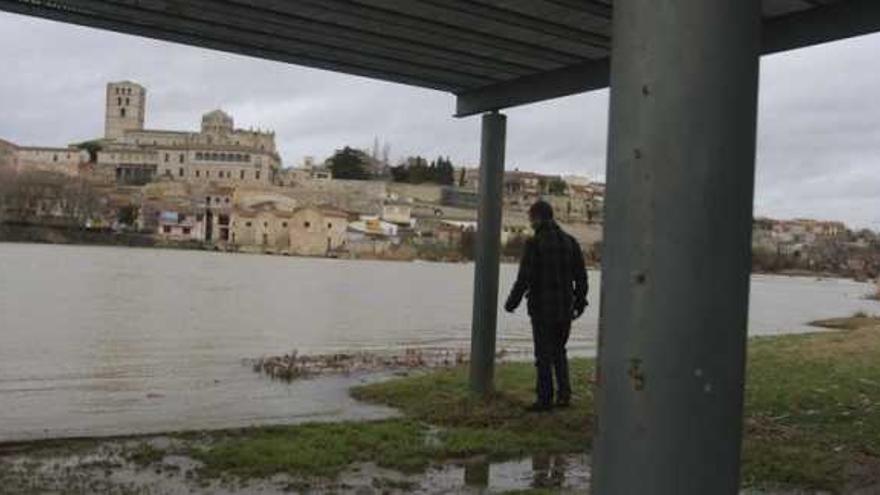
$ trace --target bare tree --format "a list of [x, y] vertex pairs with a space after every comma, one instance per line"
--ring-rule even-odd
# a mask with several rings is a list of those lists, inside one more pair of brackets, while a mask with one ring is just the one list
[[11, 175], [5, 174], [0, 177], [0, 199], [3, 205], [2, 212], [4, 220], [15, 220], [28, 223], [59, 222], [84, 226], [98, 214], [101, 205], [99, 196], [90, 184], [84, 180], [50, 172], [35, 171]]
[[374, 139], [372, 151], [372, 159], [377, 162], [379, 159], [379, 145], [380, 147], [378, 135]]
[[390, 163], [391, 143], [386, 141], [385, 141], [383, 145], [382, 154], [382, 162], [384, 166], [389, 167]]

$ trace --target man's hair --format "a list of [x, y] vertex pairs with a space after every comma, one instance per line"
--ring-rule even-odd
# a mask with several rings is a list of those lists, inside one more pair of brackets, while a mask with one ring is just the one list
[[542, 221], [548, 221], [553, 220], [554, 215], [552, 206], [545, 201], [539, 200], [532, 205], [529, 210], [529, 214], [530, 216]]

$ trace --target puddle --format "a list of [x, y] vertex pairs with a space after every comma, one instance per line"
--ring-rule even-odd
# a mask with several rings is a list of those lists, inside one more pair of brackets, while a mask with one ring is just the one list
[[[479, 457], [436, 465], [419, 474], [406, 474], [369, 463], [352, 465], [333, 480], [318, 480], [279, 475], [253, 480], [244, 480], [233, 477], [204, 478], [198, 473], [203, 464], [185, 454], [188, 448], [203, 446], [208, 440], [179, 440], [167, 437], [102, 442], [90, 448], [50, 448], [26, 454], [9, 453], [0, 455], [0, 494], [95, 493], [124, 495], [243, 494], [268, 495], [296, 493], [312, 494], [327, 493], [359, 495], [382, 494], [497, 494], [530, 489], [546, 489], [556, 493], [589, 493], [590, 457], [586, 454], [540, 455], [504, 462], [491, 462]], [[744, 489], [740, 495], [828, 495], [824, 492], [790, 490], [770, 491]]]
[[540, 456], [494, 464], [478, 458], [434, 466], [420, 474], [405, 474], [369, 463], [353, 465], [333, 480], [311, 480], [282, 475], [256, 480], [243, 480], [232, 477], [205, 479], [198, 473], [203, 464], [185, 454], [184, 443], [170, 438], [157, 437], [142, 440], [108, 441], [85, 451], [48, 450], [30, 454], [8, 454], [0, 457], [0, 494], [82, 493], [133, 494], [237, 494], [332, 493], [361, 495], [406, 493], [429, 494], [454, 493], [497, 493], [532, 488], [550, 488], [583, 493], [589, 485], [589, 457], [585, 455]]

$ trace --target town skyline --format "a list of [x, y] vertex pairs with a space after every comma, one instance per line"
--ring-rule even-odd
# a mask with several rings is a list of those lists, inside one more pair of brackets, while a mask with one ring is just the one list
[[[98, 111], [106, 81], [132, 79], [148, 87], [153, 104], [147, 114], [147, 127], [189, 130], [204, 112], [219, 107], [234, 115], [240, 126], [275, 130], [284, 166], [296, 165], [305, 155], [323, 159], [345, 145], [369, 149], [375, 136], [392, 143], [392, 157], [449, 155], [457, 165], [473, 166], [479, 157], [479, 120], [451, 118], [453, 98], [446, 94], [268, 62], [211, 51], [5, 14], [0, 16], [1, 53], [12, 69], [0, 84], [0, 104], [5, 118], [0, 120], [0, 136], [22, 144], [62, 146], [101, 135], [103, 122]], [[873, 171], [880, 146], [880, 102], [865, 96], [868, 88], [880, 81], [880, 73], [870, 68], [871, 55], [880, 47], [880, 37], [869, 36], [763, 59], [755, 217], [837, 219], [855, 227], [880, 228], [880, 181]], [[584, 175], [604, 181], [607, 92], [602, 91], [509, 110], [508, 168], [546, 173]], [[836, 67], [867, 67], [855, 83]], [[100, 59], [100, 64], [83, 63]]]

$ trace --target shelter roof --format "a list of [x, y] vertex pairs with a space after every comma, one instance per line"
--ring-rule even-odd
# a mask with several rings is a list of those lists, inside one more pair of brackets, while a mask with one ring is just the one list
[[[138, 35], [455, 93], [459, 116], [601, 88], [608, 85], [613, 0], [232, 0], [228, 1], [196, 0], [131, 1], [127, 0], [0, 0], [0, 9]], [[873, 0], [763, 0], [764, 30], [763, 53], [772, 53], [880, 30], [880, 2]]]

